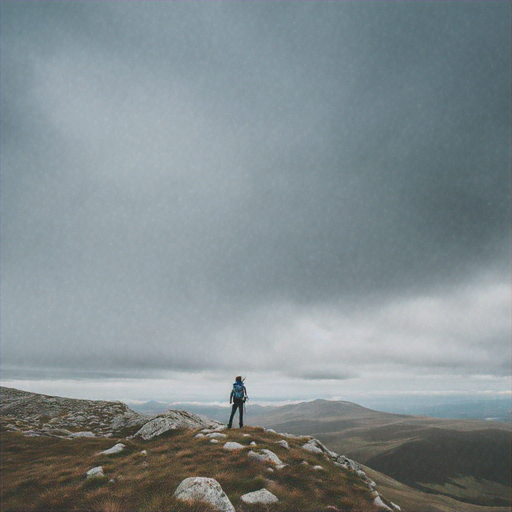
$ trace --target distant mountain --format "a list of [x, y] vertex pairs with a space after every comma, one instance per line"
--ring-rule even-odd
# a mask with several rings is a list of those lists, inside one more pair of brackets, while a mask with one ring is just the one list
[[247, 421], [251, 424], [264, 426], [282, 432], [313, 435], [334, 451], [342, 453], [407, 485], [432, 492], [437, 492], [472, 503], [490, 506], [510, 506], [511, 456], [511, 424], [471, 420], [450, 420], [379, 412], [348, 402], [317, 400], [300, 404], [277, 407], [267, 413]]
[[141, 403], [137, 403], [129, 404], [132, 409], [137, 412], [144, 415], [151, 416], [163, 413], [171, 408], [168, 403], [151, 400]]
[[398, 398], [381, 401], [373, 401], [368, 407], [393, 413], [412, 415], [420, 415], [438, 418], [451, 419], [475, 419], [498, 422], [512, 423], [512, 397], [490, 397], [484, 398], [462, 396], [454, 397], [422, 396], [415, 397], [409, 396], [403, 396]]
[[[142, 403], [132, 404], [131, 408], [140, 414], [151, 415], [160, 414], [171, 409], [182, 410], [197, 414], [203, 415], [223, 423], [227, 423], [231, 411], [231, 407], [226, 407], [209, 405], [187, 404], [172, 404], [163, 402], [149, 401]], [[268, 412], [273, 407], [264, 407], [257, 405], [252, 405], [249, 401], [246, 406], [246, 418], [252, 418]]]

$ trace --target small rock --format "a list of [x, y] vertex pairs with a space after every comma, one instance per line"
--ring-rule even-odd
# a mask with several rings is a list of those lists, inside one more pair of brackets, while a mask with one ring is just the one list
[[323, 452], [313, 441], [309, 441], [309, 442], [302, 446], [303, 449], [309, 452], [313, 453], [317, 453], [322, 454]]
[[365, 472], [359, 469], [355, 471], [355, 472], [361, 479], [366, 480], [367, 476]]
[[392, 509], [384, 503], [380, 496], [378, 496], [374, 499], [373, 503], [377, 506], [383, 508], [388, 511], [393, 511], [393, 509]]
[[285, 440], [281, 440], [276, 443], [278, 444], [284, 448], [288, 450], [289, 450], [289, 445], [287, 441]]
[[205, 436], [205, 434], [203, 433], [199, 433], [194, 437], [197, 438], [204, 438]]
[[317, 465], [313, 466], [313, 469], [316, 470], [321, 470], [325, 469], [323, 467], [319, 465]]
[[260, 489], [262, 490], [255, 491], [241, 496], [241, 500], [249, 504], [254, 504], [258, 503], [265, 504], [270, 504], [275, 503], [279, 501], [277, 497], [266, 489]]
[[216, 432], [212, 433], [206, 434], [206, 437], [213, 438], [227, 438], [227, 435], [222, 433]]
[[147, 450], [142, 450], [140, 453], [142, 454], [140, 455], [147, 456], [147, 452], [148, 454]]
[[271, 451], [267, 449], [262, 449], [260, 454], [251, 450], [248, 452], [248, 456], [255, 459], [266, 462], [268, 461], [277, 466], [283, 466], [282, 462], [276, 454]]
[[255, 441], [253, 441], [249, 444], [252, 446], [256, 446], [257, 445]]
[[242, 449], [245, 447], [241, 444], [236, 442], [228, 442], [224, 444], [223, 449], [230, 451], [234, 451], [237, 450]]
[[210, 443], [215, 444], [219, 443], [220, 442], [216, 439], [212, 439], [211, 438]]
[[119, 453], [123, 451], [126, 447], [127, 446], [122, 443], [118, 443], [111, 448], [107, 450], [100, 452], [102, 454], [109, 455]]
[[86, 474], [87, 479], [97, 478], [101, 478], [105, 476], [103, 471], [103, 467], [102, 466], [98, 466], [93, 468], [86, 473]]
[[215, 509], [221, 512], [235, 512], [235, 509], [220, 485], [215, 479], [203, 477], [191, 477], [182, 481], [176, 490], [174, 496], [181, 501], [197, 501], [211, 504]]
[[82, 432], [75, 432], [69, 435], [71, 436], [68, 437], [75, 438], [82, 438], [80, 437], [90, 438], [95, 437], [94, 433], [93, 433], [89, 431], [84, 431]]

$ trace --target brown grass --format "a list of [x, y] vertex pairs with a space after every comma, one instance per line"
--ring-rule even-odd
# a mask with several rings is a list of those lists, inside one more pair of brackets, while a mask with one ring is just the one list
[[[357, 478], [337, 467], [321, 455], [308, 453], [301, 448], [304, 440], [288, 439], [290, 451], [275, 443], [282, 437], [255, 427], [229, 430], [227, 440], [238, 442], [246, 447], [241, 450], [230, 452], [223, 450], [224, 439], [213, 445], [208, 438], [194, 439], [196, 432], [181, 430], [149, 441], [108, 438], [69, 440], [38, 437], [24, 437], [18, 433], [2, 432], [2, 449], [1, 512], [8, 512], [122, 512], [209, 511], [207, 504], [182, 502], [174, 499], [174, 493], [180, 482], [187, 477], [200, 476], [215, 478], [229, 497], [238, 512], [267, 511], [271, 512], [298, 511], [332, 511], [334, 506], [340, 510], [377, 511], [367, 487]], [[280, 470], [266, 471], [270, 465], [247, 457], [248, 450], [268, 448], [278, 455], [287, 466]], [[245, 504], [241, 499], [242, 494], [266, 488], [279, 498], [279, 502], [267, 507]], [[86, 481], [85, 474], [90, 468], [103, 465], [105, 478]], [[120, 441], [127, 445], [127, 449], [119, 454], [108, 456], [98, 454]], [[312, 468], [317, 464], [323, 465], [325, 471], [316, 471]], [[147, 457], [141, 454], [141, 450], [147, 450]], [[258, 446], [248, 446], [254, 440]], [[249, 433], [252, 437], [244, 437], [243, 433]], [[309, 465], [301, 464], [305, 460]]]

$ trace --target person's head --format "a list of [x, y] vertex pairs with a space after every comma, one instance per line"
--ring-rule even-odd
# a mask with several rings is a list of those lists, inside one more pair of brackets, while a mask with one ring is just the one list
[[242, 382], [242, 378], [241, 376], [237, 376], [236, 379], [237, 382]]

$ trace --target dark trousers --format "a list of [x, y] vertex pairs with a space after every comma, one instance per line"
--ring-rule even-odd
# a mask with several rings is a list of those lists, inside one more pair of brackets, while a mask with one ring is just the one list
[[233, 421], [234, 416], [238, 407], [239, 410], [239, 426], [242, 427], [243, 425], [243, 407], [244, 403], [243, 400], [234, 400], [232, 408], [231, 414], [228, 425], [231, 426]]

